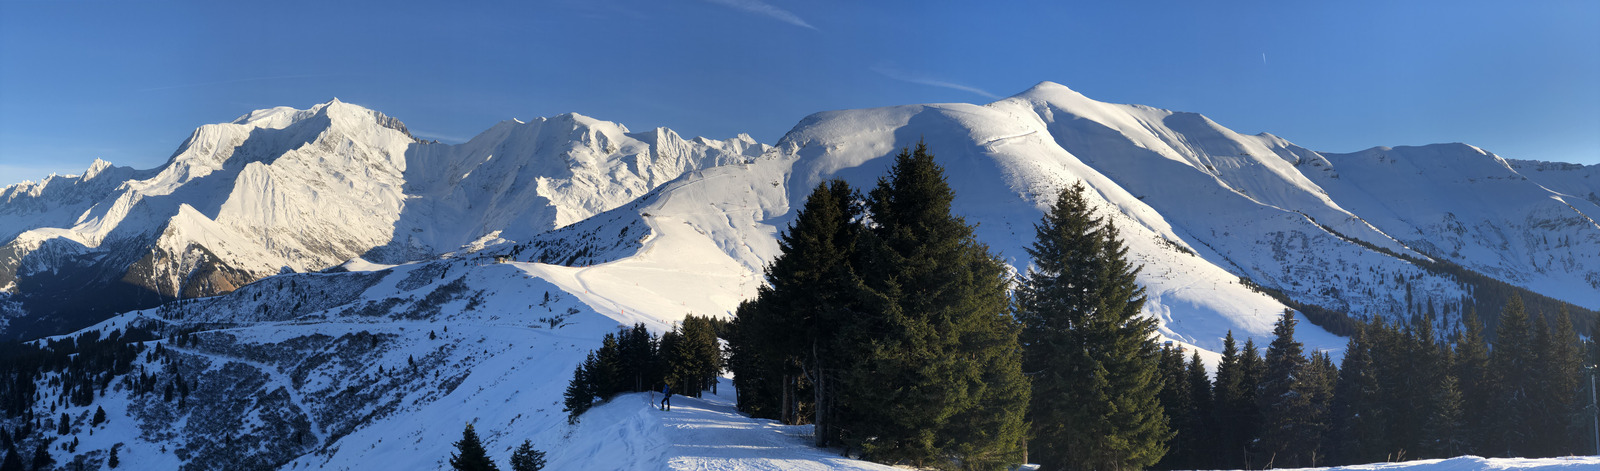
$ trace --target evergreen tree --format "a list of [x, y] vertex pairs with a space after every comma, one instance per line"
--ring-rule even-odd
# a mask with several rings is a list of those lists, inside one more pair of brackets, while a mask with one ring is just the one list
[[624, 389], [624, 382], [620, 380], [623, 367], [623, 361], [617, 336], [613, 333], [607, 333], [603, 338], [601, 348], [595, 352], [595, 362], [591, 363], [586, 362], [585, 365], [589, 370], [587, 374], [591, 383], [591, 390], [597, 397], [608, 398]]
[[[771, 314], [761, 308], [756, 300], [741, 302], [735, 312], [735, 318], [730, 326], [728, 349], [729, 370], [734, 374], [733, 383], [737, 391], [736, 400], [737, 409], [753, 417], [782, 420], [780, 413], [783, 407], [782, 394], [785, 363], [778, 359], [779, 353], [774, 351], [769, 340], [776, 335], [770, 332], [770, 322], [762, 317]], [[758, 287], [758, 301], [771, 290], [768, 286]]]
[[1429, 451], [1435, 449], [1430, 443], [1448, 440], [1448, 437], [1428, 437], [1425, 428], [1429, 420], [1442, 412], [1446, 405], [1438, 404], [1441, 397], [1438, 392], [1450, 370], [1450, 349], [1437, 343], [1437, 338], [1430, 321], [1421, 323], [1407, 329], [1406, 335], [1401, 339], [1404, 343], [1402, 350], [1406, 356], [1405, 360], [1397, 362], [1406, 378], [1406, 388], [1402, 391], [1403, 399], [1398, 402], [1406, 407], [1409, 414], [1397, 414], [1406, 424], [1403, 446], [1416, 451], [1415, 458], [1441, 458], [1449, 456], [1431, 455]]
[[[1195, 431], [1187, 420], [1193, 409], [1191, 385], [1186, 379], [1187, 373], [1181, 348], [1162, 346], [1159, 355], [1158, 369], [1163, 385], [1158, 400], [1169, 420], [1169, 425], [1175, 435], [1169, 443], [1169, 451], [1155, 467], [1159, 469], [1179, 469], [1192, 468], [1190, 457], [1197, 451], [1189, 448], [1187, 442]], [[1040, 428], [1035, 422], [1035, 430]]]
[[33, 456], [31, 469], [38, 471], [51, 469], [56, 462], [48, 449], [48, 443], [41, 439], [36, 446]]
[[1334, 460], [1344, 463], [1365, 463], [1382, 461], [1386, 443], [1384, 410], [1379, 403], [1379, 387], [1368, 332], [1382, 328], [1376, 323], [1362, 326], [1349, 341], [1342, 361], [1331, 407], [1331, 453]]
[[1246, 409], [1255, 409], [1253, 395], [1247, 393], [1241, 355], [1231, 330], [1225, 336], [1214, 387], [1214, 422], [1218, 424], [1216, 449], [1212, 454], [1213, 466], [1238, 469], [1245, 467], [1247, 446], [1251, 437], [1245, 426], [1249, 414]]
[[[121, 444], [115, 445], [110, 449], [107, 464], [109, 468], [116, 469], [120, 464], [118, 453]], [[0, 467], [0, 471], [4, 471], [4, 467]]]
[[671, 335], [675, 340], [669, 343], [664, 341], [662, 350], [667, 364], [667, 374], [674, 386], [679, 390], [674, 393], [692, 397], [701, 397], [701, 392], [709, 388], [722, 368], [720, 349], [715, 332], [715, 327], [709, 318], [689, 315], [683, 322], [675, 326]]
[[1329, 431], [1331, 427], [1331, 406], [1335, 384], [1338, 376], [1338, 371], [1329, 354], [1325, 352], [1313, 352], [1309, 360], [1304, 390], [1309, 398], [1310, 406], [1310, 413], [1306, 420], [1309, 425], [1307, 446], [1310, 466], [1323, 466], [1331, 461], [1331, 447], [1327, 446]]
[[1576, 438], [1585, 435], [1576, 421], [1580, 411], [1576, 394], [1579, 390], [1578, 380], [1582, 370], [1578, 339], [1573, 328], [1568, 310], [1563, 306], [1553, 324], [1545, 323], [1536, 338], [1537, 384], [1531, 395], [1534, 412], [1529, 452], [1535, 456], [1564, 456], [1580, 451]]
[[815, 440], [818, 446], [830, 446], [841, 438], [834, 418], [848, 405], [839, 403], [837, 386], [842, 371], [853, 369], [861, 346], [870, 342], [854, 325], [867, 292], [857, 272], [857, 249], [863, 227], [859, 222], [862, 213], [857, 192], [842, 180], [832, 180], [814, 189], [789, 231], [780, 238], [780, 255], [768, 269], [767, 278], [773, 290], [762, 301], [786, 314], [783, 322], [778, 323], [783, 332], [775, 338], [790, 363], [799, 365], [810, 385]]
[[573, 377], [564, 393], [564, 406], [563, 411], [568, 412], [568, 424], [577, 424], [579, 416], [592, 407], [596, 393], [594, 389], [594, 383], [590, 377], [589, 372], [593, 370], [598, 361], [595, 354], [591, 350], [584, 362], [574, 369]]
[[1468, 453], [1467, 444], [1465, 437], [1465, 413], [1461, 407], [1463, 399], [1454, 376], [1447, 374], [1438, 376], [1439, 383], [1432, 389], [1434, 406], [1423, 425], [1423, 440], [1420, 451], [1424, 457], [1447, 457], [1460, 456]]
[[1258, 401], [1262, 415], [1262, 428], [1259, 451], [1267, 467], [1297, 467], [1309, 465], [1319, 433], [1315, 407], [1306, 381], [1308, 360], [1303, 354], [1303, 345], [1293, 338], [1295, 321], [1292, 310], [1285, 310], [1274, 330], [1275, 338], [1268, 348], [1265, 359], [1266, 371], [1259, 388], [1260, 394]]
[[617, 379], [621, 384], [622, 392], [640, 392], [650, 390], [660, 381], [659, 372], [653, 363], [657, 355], [655, 338], [642, 323], [637, 323], [632, 328], [622, 331], [618, 337], [619, 361]]
[[1028, 385], [1021, 373], [1016, 323], [1008, 313], [1008, 269], [974, 238], [971, 226], [949, 212], [953, 195], [933, 157], [920, 142], [914, 151], [901, 151], [888, 176], [882, 178], [867, 200], [873, 226], [863, 233], [863, 280], [880, 301], [863, 309], [856, 328], [874, 340], [863, 348], [859, 364], [843, 376], [849, 389], [839, 391], [839, 400], [850, 407], [850, 419], [836, 424], [848, 433], [843, 440], [873, 460], [925, 466], [950, 466], [952, 462], [968, 468], [995, 469], [1022, 462]]
[[1530, 322], [1519, 295], [1513, 294], [1501, 313], [1496, 331], [1497, 340], [1490, 356], [1490, 367], [1500, 375], [1493, 402], [1486, 411], [1496, 436], [1495, 448], [1483, 451], [1499, 456], [1525, 456], [1529, 450], [1529, 441], [1534, 437], [1530, 419], [1534, 414], [1529, 393], [1538, 383], [1536, 358]]
[[1394, 461], [1415, 458], [1423, 415], [1418, 412], [1419, 405], [1414, 400], [1421, 386], [1410, 363], [1416, 361], [1412, 345], [1413, 335], [1401, 332], [1398, 328], [1376, 321], [1369, 333], [1375, 374], [1379, 385], [1376, 400], [1379, 410], [1380, 426], [1384, 431], [1384, 440], [1380, 442], [1383, 461]]
[[[1157, 396], [1163, 390], [1157, 346], [1154, 341], [1155, 319], [1139, 315], [1146, 298], [1135, 280], [1139, 268], [1131, 266], [1115, 226], [1095, 215], [1084, 196], [1086, 189], [1079, 183], [1063, 191], [1036, 230], [1036, 243], [1028, 250], [1035, 263], [1017, 291], [1017, 316], [1023, 324], [1024, 366], [1033, 376], [1035, 391], [1030, 409], [1035, 426], [1032, 450], [1042, 469], [1139, 469], [1156, 463], [1167, 451], [1165, 443], [1173, 436]], [[1182, 372], [1181, 352], [1172, 371]]]
[[14, 448], [7, 451], [5, 456], [3, 462], [0, 462], [0, 471], [24, 471], [24, 466], [16, 450]]
[[510, 464], [512, 471], [538, 471], [543, 469], [546, 465], [545, 452], [534, 449], [530, 440], [525, 440], [513, 453], [510, 459]]
[[1186, 454], [1189, 467], [1202, 469], [1216, 466], [1211, 458], [1215, 445], [1215, 434], [1216, 424], [1213, 420], [1214, 399], [1212, 392], [1212, 384], [1197, 350], [1192, 356], [1187, 368], [1187, 380], [1190, 397], [1191, 410], [1187, 412], [1188, 439], [1181, 442], [1190, 449]]
[[1464, 412], [1463, 433], [1467, 452], [1471, 454], [1489, 454], [1499, 441], [1493, 438], [1493, 425], [1489, 420], [1491, 410], [1494, 406], [1498, 374], [1489, 367], [1489, 355], [1483, 328], [1474, 309], [1469, 309], [1464, 319], [1465, 331], [1457, 345], [1452, 370], [1461, 394], [1462, 408]]
[[457, 471], [498, 471], [498, 467], [489, 458], [471, 424], [467, 424], [464, 429], [462, 439], [454, 444], [458, 453], [452, 453], [449, 461], [452, 468]]

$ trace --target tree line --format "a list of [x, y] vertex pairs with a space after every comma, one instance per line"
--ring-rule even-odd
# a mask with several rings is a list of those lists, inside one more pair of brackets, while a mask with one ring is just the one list
[[[1352, 323], [1350, 344], [1339, 366], [1326, 352], [1308, 352], [1294, 338], [1295, 312], [1286, 310], [1263, 354], [1251, 338], [1241, 348], [1229, 332], [1213, 380], [1200, 356], [1157, 344], [1155, 319], [1139, 315], [1146, 300], [1115, 224], [1092, 209], [1081, 183], [1063, 190], [1035, 228], [1031, 267], [1015, 280], [964, 220], [950, 213], [953, 194], [932, 155], [921, 143], [898, 154], [888, 174], [864, 194], [838, 179], [814, 188], [779, 241], [781, 254], [766, 269], [766, 282], [717, 335], [727, 340], [725, 367], [734, 373], [738, 408], [751, 416], [813, 426], [816, 446], [841, 448], [846, 455], [891, 464], [943, 469], [1004, 469], [1029, 461], [1044, 469], [1249, 468], [1332, 465], [1459, 455], [1550, 456], [1584, 450], [1577, 382], [1582, 350], [1565, 310], [1548, 322], [1531, 322], [1518, 297], [1512, 296], [1497, 319], [1499, 339], [1491, 351], [1482, 325], [1469, 313], [1464, 334], [1437, 334], [1429, 321], [1400, 326], [1376, 321]], [[607, 358], [627, 358], [626, 351], [653, 351], [635, 365], [661, 365], [666, 336], [656, 344], [641, 325], [612, 338], [575, 371], [568, 406], [573, 411], [652, 380], [675, 381], [684, 392], [699, 390], [718, 370], [656, 368], [644, 374]], [[689, 321], [668, 334], [688, 337]]]
[[641, 323], [604, 336], [600, 350], [591, 351], [575, 371], [564, 394], [564, 411], [568, 413], [568, 424], [576, 424], [583, 412], [622, 393], [659, 390], [663, 384], [672, 384], [674, 393], [698, 398], [705, 389], [715, 391], [718, 375], [723, 369], [724, 362], [717, 333], [726, 329], [727, 322], [706, 316], [690, 315], [658, 338]]
[[1262, 357], [1251, 340], [1240, 350], [1230, 332], [1212, 382], [1197, 352], [1185, 362], [1180, 348], [1162, 349], [1162, 403], [1177, 433], [1170, 452], [1155, 466], [1160, 469], [1248, 468], [1326, 466], [1472, 455], [1491, 456], [1546, 457], [1588, 453], [1592, 451], [1591, 418], [1581, 395], [1589, 385], [1581, 381], [1583, 363], [1593, 364], [1600, 353], [1590, 341], [1587, 356], [1565, 309], [1546, 322], [1533, 320], [1518, 296], [1511, 296], [1498, 316], [1499, 340], [1490, 348], [1482, 325], [1469, 310], [1465, 332], [1453, 339], [1443, 339], [1432, 330], [1432, 321], [1399, 326], [1376, 319], [1362, 325], [1349, 340], [1343, 360], [1337, 367], [1325, 352], [1304, 353], [1293, 337], [1296, 318], [1287, 310], [1275, 328], [1275, 338]]

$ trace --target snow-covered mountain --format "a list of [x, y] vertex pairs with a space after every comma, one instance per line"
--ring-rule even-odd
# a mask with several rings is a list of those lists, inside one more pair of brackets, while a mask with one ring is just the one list
[[[116, 379], [92, 406], [38, 403], [47, 430], [65, 413], [78, 451], [51, 448], [59, 462], [103, 460], [115, 446], [124, 462], [149, 463], [151, 469], [244, 467], [353, 469], [444, 462], [463, 423], [474, 423], [494, 456], [502, 459], [525, 438], [551, 453], [552, 462], [580, 468], [599, 455], [612, 467], [684, 468], [726, 457], [729, 469], [760, 468], [756, 455], [706, 452], [638, 429], [664, 422], [622, 405], [599, 409], [607, 418], [569, 428], [560, 409], [561, 393], [572, 369], [605, 333], [639, 321], [659, 332], [688, 313], [726, 315], [756, 292], [762, 269], [777, 253], [776, 239], [812, 187], [832, 177], [870, 188], [900, 149], [926, 140], [956, 193], [953, 209], [978, 227], [977, 236], [1022, 271], [1035, 224], [1059, 190], [1078, 181], [1092, 187], [1091, 202], [1122, 230], [1164, 338], [1214, 354], [1227, 331], [1265, 343], [1284, 303], [1268, 293], [1357, 315], [1403, 316], [1416, 305], [1438, 306], [1447, 327], [1472, 289], [1454, 277], [1406, 259], [1450, 262], [1581, 306], [1600, 308], [1600, 211], [1595, 166], [1509, 161], [1466, 145], [1382, 148], [1346, 155], [1317, 153], [1268, 134], [1241, 135], [1196, 114], [1096, 101], [1049, 82], [988, 105], [938, 104], [823, 112], [806, 117], [772, 147], [747, 138], [685, 140], [666, 128], [644, 133], [578, 115], [502, 123], [459, 146], [417, 141], [396, 119], [337, 100], [305, 110], [282, 108], [254, 112], [230, 124], [204, 126], [160, 169], [138, 171], [97, 162], [84, 174], [10, 186], [0, 192], [0, 240], [5, 241], [1, 306], [19, 313], [9, 333], [56, 326], [45, 300], [90, 298], [81, 287], [121, 286], [149, 307], [98, 321], [90, 330], [153, 329], [164, 354], [141, 355], [134, 370], [155, 384], [192, 383], [187, 399], [169, 400]], [[783, 428], [721, 416], [713, 397], [700, 418], [768, 446], [792, 466], [874, 468], [795, 451]], [[1310, 348], [1338, 353], [1345, 340], [1304, 322], [1297, 335]], [[65, 397], [58, 377], [40, 378], [39, 397]], [[95, 426], [89, 417], [102, 405], [113, 419]]]
[[[462, 145], [417, 141], [397, 119], [336, 100], [303, 111], [284, 107], [252, 112], [231, 123], [201, 126], [164, 166], [147, 172], [113, 167], [98, 161], [84, 174], [13, 185], [0, 192], [0, 291], [12, 294], [5, 332], [15, 335], [51, 333], [93, 322], [113, 312], [152, 305], [167, 300], [220, 294], [272, 274], [321, 270], [358, 256], [390, 262], [431, 258], [445, 252], [476, 249], [509, 239], [522, 240], [626, 203], [687, 170], [747, 161], [767, 149], [746, 136], [724, 141], [684, 139], [666, 128], [631, 135], [624, 126], [573, 114], [535, 120], [502, 122]], [[91, 290], [103, 290], [112, 296], [82, 297]]]

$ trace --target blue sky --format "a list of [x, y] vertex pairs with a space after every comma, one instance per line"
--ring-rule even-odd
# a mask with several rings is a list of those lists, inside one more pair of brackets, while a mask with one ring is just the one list
[[576, 112], [643, 130], [663, 125], [687, 135], [727, 138], [743, 131], [771, 144], [803, 117], [816, 111], [933, 102], [986, 103], [1049, 79], [1099, 100], [1199, 112], [1241, 133], [1271, 132], [1314, 150], [1348, 152], [1370, 147], [1465, 141], [1510, 158], [1600, 163], [1600, 18], [1600, 1], [1485, 2], [1072, 2], [1048, 1], [960, 2], [789, 0], [451, 2], [328, 2], [0, 1], [0, 185], [57, 173], [78, 173], [96, 157], [138, 168], [158, 167], [198, 125], [228, 121], [255, 109], [277, 106], [304, 108], [336, 97], [399, 117], [420, 137], [460, 142], [502, 120]]

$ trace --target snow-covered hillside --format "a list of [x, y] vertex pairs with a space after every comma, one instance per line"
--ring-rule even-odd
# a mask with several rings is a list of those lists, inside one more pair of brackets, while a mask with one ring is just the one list
[[[98, 162], [82, 175], [14, 185], [0, 191], [0, 296], [10, 295], [12, 308], [1, 318], [22, 324], [0, 328], [12, 335], [58, 331], [61, 327], [87, 322], [84, 311], [105, 313], [172, 299], [215, 295], [272, 274], [321, 270], [357, 256], [395, 263], [531, 237], [624, 204], [689, 170], [750, 160], [767, 149], [746, 136], [724, 141], [682, 138], [666, 128], [632, 135], [621, 125], [570, 114], [527, 122], [505, 121], [460, 146], [412, 139], [402, 123], [380, 113], [336, 100], [304, 110], [283, 107], [252, 112], [231, 123], [201, 126], [163, 168], [139, 172]], [[60, 301], [92, 287], [118, 294], [94, 303]]]
[[[976, 225], [978, 238], [1023, 272], [1035, 224], [1061, 188], [1083, 181], [1094, 206], [1118, 226], [1136, 262], [1162, 337], [1200, 349], [1211, 365], [1227, 331], [1265, 343], [1284, 304], [1249, 285], [1278, 289], [1295, 300], [1365, 315], [1398, 315], [1411, 303], [1453, 304], [1469, 293], [1458, 281], [1392, 255], [1447, 260], [1583, 306], [1596, 307], [1600, 246], [1593, 167], [1505, 160], [1464, 145], [1379, 149], [1348, 155], [1321, 155], [1269, 134], [1240, 135], [1196, 114], [1098, 102], [1049, 82], [988, 105], [938, 104], [823, 112], [806, 117], [772, 147], [743, 136], [725, 141], [685, 139], [665, 128], [642, 133], [580, 115], [502, 122], [462, 145], [417, 141], [398, 120], [338, 100], [303, 110], [275, 108], [197, 130], [166, 166], [142, 172], [98, 162], [85, 174], [10, 186], [0, 192], [1, 311], [29, 314], [10, 321], [35, 329], [60, 325], [34, 301], [142, 296], [153, 307], [93, 321], [101, 332], [141, 326], [166, 334], [135, 368], [165, 385], [183, 377], [190, 394], [174, 401], [116, 380], [89, 407], [43, 401], [35, 406], [49, 428], [66, 412], [77, 451], [51, 448], [58, 462], [103, 460], [116, 446], [124, 463], [148, 464], [146, 469], [245, 467], [352, 469], [443, 462], [465, 423], [473, 423], [495, 457], [530, 438], [561, 468], [882, 469], [806, 448], [793, 429], [731, 415], [726, 397], [684, 401], [677, 415], [659, 415], [629, 395], [597, 409], [583, 425], [568, 427], [559, 401], [572, 370], [607, 331], [640, 322], [659, 333], [689, 313], [729, 316], [740, 301], [752, 297], [785, 229], [811, 187], [835, 177], [869, 189], [901, 149], [926, 141], [955, 191], [954, 211]], [[1297, 335], [1310, 348], [1339, 354], [1346, 340], [1303, 322]], [[1475, 470], [1532, 463], [1459, 459], [1436, 465]], [[62, 385], [43, 377], [39, 397], [60, 397]], [[104, 406], [112, 420], [91, 426], [93, 408]]]

